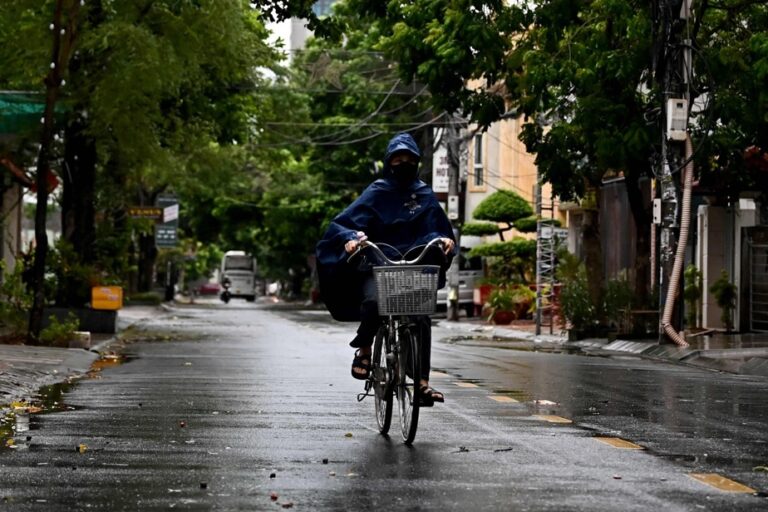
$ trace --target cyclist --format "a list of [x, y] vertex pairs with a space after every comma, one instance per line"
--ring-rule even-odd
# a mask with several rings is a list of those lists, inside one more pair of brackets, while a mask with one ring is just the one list
[[[370, 375], [371, 347], [379, 325], [375, 286], [370, 270], [371, 262], [364, 257], [356, 267], [346, 261], [361, 242], [367, 240], [390, 245], [402, 254], [407, 254], [409, 249], [425, 244], [435, 238], [441, 238], [446, 257], [423, 262], [443, 265], [439, 286], [445, 283], [444, 269], [448, 266], [455, 252], [455, 243], [452, 226], [430, 187], [418, 178], [418, 169], [421, 153], [413, 137], [406, 133], [399, 133], [390, 140], [384, 158], [383, 177], [370, 184], [359, 198], [333, 219], [316, 249], [321, 295], [333, 317], [341, 321], [361, 321], [357, 333], [350, 346], [357, 349], [354, 355], [351, 372], [354, 378], [364, 380]], [[418, 317], [422, 342], [422, 368], [419, 387], [421, 404], [425, 406], [444, 401], [444, 395], [429, 386], [431, 339], [431, 323], [429, 317]], [[401, 259], [397, 253], [386, 256]]]

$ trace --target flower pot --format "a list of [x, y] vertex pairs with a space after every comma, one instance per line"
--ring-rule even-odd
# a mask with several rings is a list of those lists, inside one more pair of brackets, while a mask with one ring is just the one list
[[494, 314], [491, 320], [494, 324], [499, 325], [507, 325], [511, 323], [515, 318], [515, 313], [511, 311], [498, 311], [494, 313]]

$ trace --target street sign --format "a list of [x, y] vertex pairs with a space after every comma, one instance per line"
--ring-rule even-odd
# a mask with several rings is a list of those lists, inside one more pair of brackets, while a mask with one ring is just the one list
[[178, 230], [178, 199], [174, 196], [160, 196], [157, 200], [157, 206], [161, 213], [160, 218], [163, 222], [155, 226], [155, 240], [157, 248], [169, 248], [176, 247], [178, 243], [177, 228]]
[[150, 206], [130, 206], [127, 211], [129, 217], [134, 218], [144, 218], [149, 219], [162, 220], [163, 216], [163, 209], [158, 207]]
[[441, 143], [435, 150], [433, 154], [433, 165], [432, 188], [435, 193], [445, 193], [449, 192], [449, 171], [447, 147], [444, 143]]
[[163, 210], [163, 223], [167, 223], [178, 219], [179, 207], [178, 203], [165, 207]]

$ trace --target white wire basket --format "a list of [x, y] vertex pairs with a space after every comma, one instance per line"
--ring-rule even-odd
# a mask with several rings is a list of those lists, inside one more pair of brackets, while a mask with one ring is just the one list
[[379, 315], [385, 316], [392, 315], [427, 315], [435, 313], [437, 291], [440, 267], [436, 265], [405, 265], [401, 266], [383, 266], [373, 267], [377, 291]]

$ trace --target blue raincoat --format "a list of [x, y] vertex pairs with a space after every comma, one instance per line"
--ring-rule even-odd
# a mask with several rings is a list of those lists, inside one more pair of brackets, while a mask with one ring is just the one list
[[[341, 321], [360, 321], [360, 306], [362, 299], [362, 285], [366, 275], [359, 267], [347, 262], [349, 256], [344, 249], [345, 242], [357, 239], [356, 232], [363, 231], [371, 242], [389, 244], [405, 255], [409, 249], [425, 244], [436, 237], [445, 237], [455, 240], [451, 224], [430, 187], [416, 177], [406, 185], [394, 179], [389, 163], [394, 154], [401, 151], [407, 151], [420, 158], [421, 154], [414, 140], [409, 134], [402, 133], [395, 136], [388, 144], [384, 161], [383, 178], [377, 180], [367, 187], [359, 198], [333, 219], [322, 239], [317, 243], [316, 252], [321, 296], [334, 319]], [[444, 286], [444, 272], [442, 272], [440, 286]], [[396, 254], [387, 254], [392, 259], [401, 257]], [[451, 254], [446, 264], [450, 264]]]

